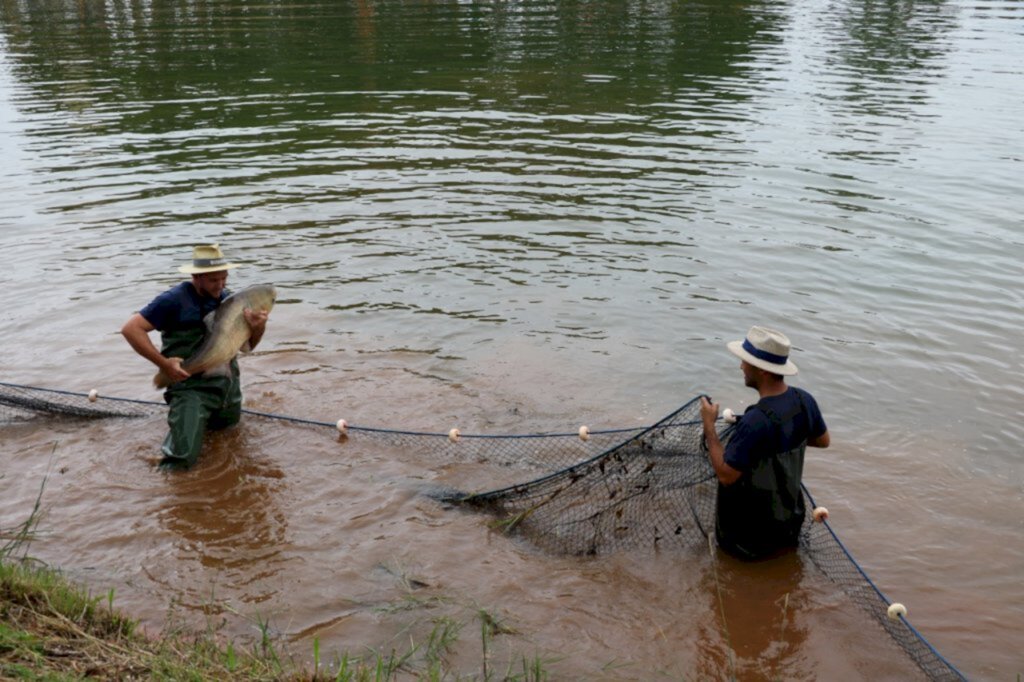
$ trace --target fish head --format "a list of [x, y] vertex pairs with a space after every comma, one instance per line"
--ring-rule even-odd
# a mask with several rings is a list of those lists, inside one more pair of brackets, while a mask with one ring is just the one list
[[272, 284], [258, 284], [247, 287], [239, 292], [237, 295], [244, 299], [243, 303], [244, 307], [253, 310], [260, 310], [269, 312], [273, 307], [277, 297], [276, 287]]

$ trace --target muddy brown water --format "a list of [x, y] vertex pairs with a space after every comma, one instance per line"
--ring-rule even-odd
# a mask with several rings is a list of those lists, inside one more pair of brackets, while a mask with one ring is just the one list
[[[127, 317], [172, 283], [193, 242], [218, 241], [240, 266], [229, 285], [273, 282], [281, 293], [263, 344], [241, 364], [247, 406], [315, 420], [434, 432], [525, 433], [650, 425], [700, 392], [738, 410], [753, 400], [724, 344], [760, 322], [792, 336], [798, 384], [816, 395], [831, 429], [833, 448], [809, 453], [805, 481], [858, 562], [933, 645], [971, 679], [1013, 679], [1023, 672], [1024, 397], [1021, 196], [1024, 43], [1018, 2], [676, 2], [440, 3], [316, 2], [110, 4], [57, 0], [0, 3], [0, 381], [150, 400], [152, 369], [116, 333]], [[492, 670], [539, 655], [558, 679], [907, 679], [916, 671], [884, 634], [804, 561], [754, 568], [705, 553], [634, 553], [586, 559], [548, 556], [492, 530], [483, 516], [446, 508], [423, 492], [439, 485], [483, 491], [537, 472], [352, 437], [340, 443], [336, 431], [256, 418], [210, 438], [195, 470], [171, 476], [153, 466], [165, 425], [156, 417], [135, 421], [36, 420], [0, 426], [0, 526], [23, 520], [45, 480], [43, 532], [30, 550], [157, 631], [170, 626], [209, 627], [242, 643], [260, 639], [262, 624], [276, 642], [310, 661], [314, 638], [324, 655], [402, 650], [448, 618], [463, 625], [452, 660], [464, 674], [482, 674], [481, 611], [505, 626], [490, 644]]]
[[[461, 672], [482, 674], [481, 611], [500, 622], [503, 631], [489, 644], [491, 669], [522, 666], [522, 657], [540, 657], [557, 678], [640, 679], [738, 676], [742, 679], [915, 678], [914, 664], [848, 598], [802, 557], [750, 566], [707, 551], [640, 552], [588, 558], [549, 556], [492, 528], [486, 515], [453, 509], [425, 494], [439, 487], [484, 490], [534, 477], [537, 471], [443, 456], [438, 449], [399, 449], [373, 437], [252, 416], [235, 429], [209, 435], [200, 464], [186, 473], [163, 473], [155, 468], [155, 449], [166, 428], [160, 415], [136, 420], [38, 419], [5, 427], [4, 519], [28, 509], [41, 481], [46, 479], [44, 532], [31, 551], [101, 595], [113, 589], [116, 603], [154, 632], [169, 627], [210, 627], [238, 643], [258, 640], [265, 626], [277, 644], [311, 664], [314, 637], [324, 653], [404, 650], [409, 640], [423, 642], [444, 618], [463, 624], [453, 658]], [[882, 587], [912, 605], [912, 621], [955, 661], [967, 614], [978, 608], [953, 581], [927, 579], [929, 562], [943, 561], [951, 536], [938, 532], [920, 490], [887, 501], [904, 509], [896, 518], [885, 505], [854, 502], [872, 494], [826, 475], [826, 455], [815, 452], [809, 463], [808, 482], [830, 506], [836, 528]], [[287, 353], [243, 358], [248, 408], [324, 421], [343, 414], [352, 422], [364, 400], [389, 406], [372, 412], [386, 422], [414, 430], [432, 430], [428, 419], [403, 420], [403, 415], [430, 413], [464, 427], [477, 419], [493, 433], [512, 433], [523, 426], [522, 408], [492, 403], [464, 387], [439, 391], [431, 380], [392, 376], [366, 392], [320, 382], [320, 391], [293, 393], [291, 383], [270, 379], [295, 364]], [[1013, 539], [964, 527], [960, 539], [998, 558]], [[981, 641], [987, 627], [998, 633], [1006, 624], [979, 620], [971, 626]], [[859, 454], [841, 443], [826, 454], [834, 462]], [[552, 418], [536, 414], [530, 423], [557, 429]], [[301, 382], [308, 388], [324, 378], [313, 372]]]

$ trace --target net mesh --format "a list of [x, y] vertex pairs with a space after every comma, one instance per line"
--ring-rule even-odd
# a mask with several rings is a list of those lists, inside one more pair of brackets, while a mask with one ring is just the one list
[[[704, 449], [698, 403], [695, 399], [661, 421], [596, 456], [533, 481], [452, 500], [457, 503], [489, 511], [498, 517], [500, 525], [508, 532], [516, 532], [549, 553], [589, 555], [602, 554], [621, 550], [673, 546], [706, 547], [708, 529], [713, 528], [716, 480]], [[727, 429], [721, 436], [727, 442], [730, 433]]]
[[121, 398], [104, 398], [94, 395], [4, 383], [0, 383], [0, 424], [29, 420], [50, 415], [55, 415], [87, 419], [120, 417], [125, 418], [135, 418], [154, 415], [166, 408], [162, 403], [129, 400]]
[[[850, 600], [864, 610], [876, 621], [919, 667], [930, 680], [966, 680], [963, 674], [940, 654], [910, 622], [905, 616], [889, 617], [888, 610], [891, 602], [866, 574], [840, 540], [828, 522], [817, 523], [808, 520], [804, 526], [801, 537], [801, 552], [834, 583], [840, 586]], [[805, 502], [814, 509], [814, 500], [804, 486]]]
[[[588, 432], [584, 440], [578, 433], [526, 434], [520, 435], [491, 435], [469, 434], [454, 436], [449, 434], [381, 429], [355, 426], [349, 426], [346, 431], [351, 438], [367, 439], [402, 450], [426, 452], [433, 458], [451, 461], [466, 461], [483, 462], [519, 469], [535, 469], [541, 472], [555, 472], [591, 458], [645, 431], [647, 427], [603, 430]], [[328, 422], [287, 419], [317, 426], [336, 426]], [[453, 501], [463, 496], [454, 491], [436, 496]], [[274, 418], [279, 416], [245, 410], [247, 413]]]
[[[699, 413], [699, 399], [694, 399], [651, 427], [590, 432], [502, 436], [440, 434], [349, 426], [348, 435], [457, 460], [483, 461], [541, 471], [534, 480], [473, 495], [446, 489], [435, 496], [451, 504], [495, 515], [495, 526], [547, 552], [574, 555], [596, 555], [628, 550], [704, 549], [713, 530], [717, 481], [708, 460]], [[965, 680], [964, 676], [929, 644], [904, 616], [888, 617], [889, 600], [873, 583], [826, 522], [816, 523], [809, 514], [800, 538], [801, 553], [888, 633], [930, 680]], [[147, 417], [167, 411], [164, 403], [97, 396], [0, 382], [0, 425], [52, 415], [76, 418]], [[332, 423], [245, 410], [251, 416], [335, 430]], [[813, 509], [816, 503], [804, 487], [806, 508]], [[724, 444], [731, 432], [728, 426], [719, 431]]]

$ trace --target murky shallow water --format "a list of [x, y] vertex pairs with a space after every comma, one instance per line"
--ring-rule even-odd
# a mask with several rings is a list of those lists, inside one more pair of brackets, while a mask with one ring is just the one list
[[[1019, 456], [1022, 428], [1020, 175], [1024, 32], [1014, 3], [713, 3], [507, 5], [475, 4], [142, 5], [128, 14], [101, 4], [0, 3], [1, 254], [8, 298], [0, 313], [0, 376], [7, 381], [148, 399], [151, 370], [115, 333], [125, 318], [171, 283], [192, 242], [213, 239], [247, 265], [231, 275], [235, 285], [272, 280], [283, 293], [263, 346], [242, 364], [248, 407], [295, 416], [434, 431], [522, 433], [649, 424], [701, 391], [737, 409], [752, 400], [723, 344], [757, 322], [784, 328], [796, 342], [800, 385], [814, 392], [826, 413], [835, 446], [809, 459], [806, 481], [857, 558], [888, 595], [908, 605], [912, 622], [969, 677], [1005, 679], [1021, 671], [1024, 475]], [[857, 612], [807, 570], [784, 566], [772, 577], [701, 556], [619, 556], [585, 561], [548, 557], [488, 531], [484, 518], [446, 510], [418, 492], [423, 485], [448, 484], [483, 489], [518, 479], [519, 472], [401, 451], [310, 429], [252, 420], [212, 439], [198, 468], [179, 477], [157, 473], [152, 464], [164, 426], [155, 419], [137, 422], [27, 424], [3, 428], [0, 523], [26, 514], [48, 470], [46, 535], [33, 550], [158, 629], [169, 620], [211, 621], [232, 637], [254, 636], [263, 617], [301, 652], [318, 636], [325, 651], [397, 647], [395, 636], [424, 635], [441, 615], [471, 621], [479, 608], [497, 615], [518, 632], [497, 639], [498, 657], [540, 651], [560, 677], [727, 676], [725, 632], [745, 661], [740, 677], [832, 678], [914, 674]], [[471, 622], [460, 641], [459, 660], [475, 671], [481, 655]], [[794, 590], [792, 618], [780, 624], [774, 600]], [[720, 620], [713, 565], [726, 586], [726, 627]]]

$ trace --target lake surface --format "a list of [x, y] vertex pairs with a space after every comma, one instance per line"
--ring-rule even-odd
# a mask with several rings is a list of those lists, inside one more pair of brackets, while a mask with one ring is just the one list
[[[798, 385], [815, 394], [828, 422], [834, 447], [809, 453], [805, 481], [865, 570], [941, 653], [972, 679], [1011, 679], [1022, 672], [1024, 544], [1023, 363], [1024, 6], [1012, 1], [546, 2], [139, 2], [0, 0], [0, 261], [7, 297], [0, 311], [0, 381], [153, 400], [152, 368], [117, 333], [126, 318], [175, 281], [194, 243], [218, 241], [239, 267], [229, 285], [274, 282], [281, 296], [259, 350], [241, 361], [247, 407], [299, 417], [434, 432], [527, 433], [652, 424], [699, 392], [738, 410], [754, 400], [725, 344], [756, 323], [781, 328], [793, 339]], [[585, 560], [548, 556], [488, 530], [485, 517], [454, 512], [419, 494], [420, 484], [454, 484], [484, 490], [522, 475], [312, 429], [254, 420], [211, 438], [197, 468], [173, 477], [153, 467], [165, 426], [158, 419], [88, 423], [37, 421], [4, 427], [0, 449], [0, 526], [26, 515], [46, 474], [44, 534], [32, 552], [116, 601], [153, 631], [180, 621], [251, 639], [262, 621], [304, 657], [317, 637], [324, 652], [400, 649], [445, 617], [467, 622], [482, 608], [515, 630], [494, 642], [495, 661], [540, 655], [557, 679], [909, 677], [916, 672], [880, 631], [805, 568], [755, 571], [704, 555], [621, 555]], [[469, 675], [480, 671], [479, 626], [470, 624], [454, 655]], [[785, 594], [796, 595], [788, 629], [764, 631]], [[725, 628], [714, 576], [726, 583]]]

